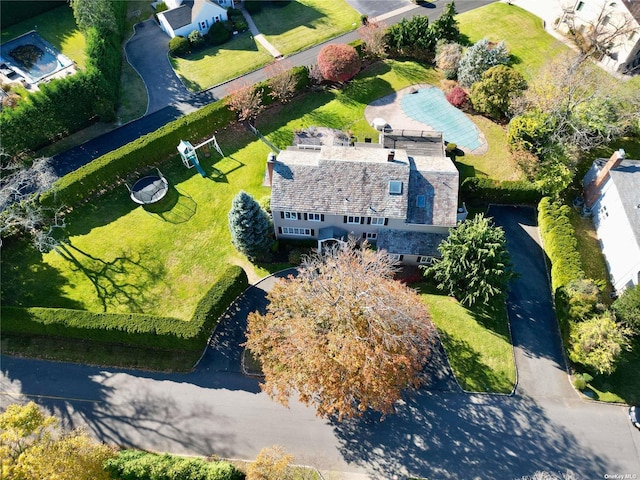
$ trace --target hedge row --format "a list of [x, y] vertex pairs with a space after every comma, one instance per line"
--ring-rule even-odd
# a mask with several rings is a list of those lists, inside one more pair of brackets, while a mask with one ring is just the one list
[[585, 278], [581, 260], [577, 245], [576, 234], [568, 216], [570, 209], [567, 205], [563, 205], [559, 202], [553, 202], [548, 196], [540, 201], [538, 208], [538, 222], [544, 246], [545, 251], [551, 263], [551, 275], [552, 289], [554, 293], [560, 288], [566, 287], [570, 282]]
[[[63, 204], [70, 206], [76, 205], [95, 193], [108, 189], [115, 184], [118, 178], [123, 178], [136, 171], [158, 163], [171, 155], [177, 155], [176, 148], [181, 140], [208, 138], [215, 130], [224, 128], [236, 118], [234, 114], [221, 99], [196, 111], [171, 122], [162, 127], [94, 160], [75, 171], [68, 174], [57, 181], [52, 189], [41, 196], [41, 202], [46, 205]], [[293, 67], [293, 73], [296, 79], [296, 93], [303, 90], [310, 84], [306, 67]], [[268, 81], [257, 83], [255, 89], [263, 89], [263, 104], [268, 105], [274, 101], [269, 95]]]
[[222, 277], [204, 296], [197, 305], [191, 321], [183, 321], [179, 319], [140, 314], [120, 314], [98, 313], [78, 310], [34, 307], [28, 308], [2, 307], [1, 333], [26, 336], [46, 336], [63, 337], [105, 343], [183, 351], [194, 351], [202, 349], [218, 320], [228, 306], [248, 285], [246, 273], [239, 266], [231, 266], [225, 272]]
[[116, 31], [102, 31], [92, 28], [85, 33], [87, 62], [85, 70], [68, 77], [52, 80], [49, 84], [39, 84], [39, 91], [32, 92], [14, 108], [5, 108], [0, 113], [3, 147], [10, 154], [34, 150], [87, 126], [95, 117], [103, 121], [110, 121], [114, 119], [118, 101], [122, 55], [121, 43], [124, 33], [127, 3], [114, 0], [112, 4], [116, 20], [117, 27]]
[[199, 458], [188, 458], [175, 455], [165, 454], [161, 455], [142, 451], [130, 450], [125, 450], [118, 453], [117, 457], [107, 460], [105, 468], [113, 478], [121, 480], [238, 480], [244, 479], [244, 474], [229, 462], [221, 461], [210, 462]]
[[490, 178], [468, 177], [462, 182], [461, 189], [461, 193], [463, 200], [470, 204], [489, 203], [514, 204], [536, 204], [541, 200], [542, 196], [541, 192], [526, 181], [498, 181]]

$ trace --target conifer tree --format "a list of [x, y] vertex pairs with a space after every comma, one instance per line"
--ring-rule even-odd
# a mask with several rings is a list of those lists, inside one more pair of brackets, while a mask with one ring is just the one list
[[269, 216], [252, 196], [242, 190], [234, 198], [232, 202], [232, 207], [228, 214], [229, 228], [233, 245], [251, 261], [263, 260], [268, 254], [269, 249], [273, 241], [271, 235], [271, 222]]

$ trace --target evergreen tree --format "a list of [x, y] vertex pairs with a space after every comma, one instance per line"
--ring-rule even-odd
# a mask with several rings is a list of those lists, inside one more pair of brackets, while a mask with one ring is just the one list
[[481, 215], [460, 224], [450, 231], [449, 237], [440, 244], [439, 249], [442, 257], [440, 261], [425, 270], [426, 275], [432, 275], [438, 283], [438, 288], [445, 291], [467, 306], [479, 303], [488, 303], [494, 298], [506, 298], [509, 280], [514, 276], [509, 253], [506, 248], [506, 239], [502, 229], [493, 225], [488, 219]]
[[502, 64], [507, 64], [509, 60], [509, 55], [504, 40], [495, 46], [491, 45], [487, 38], [484, 38], [467, 49], [463, 56], [458, 69], [458, 77], [460, 84], [464, 87], [469, 88], [481, 78], [482, 73], [494, 66]]
[[460, 40], [460, 33], [458, 23], [455, 17], [457, 13], [455, 9], [455, 4], [452, 2], [445, 6], [442, 13], [438, 19], [429, 26], [438, 41], [457, 42]]
[[234, 198], [232, 202], [232, 207], [228, 214], [229, 228], [233, 245], [251, 261], [261, 260], [265, 258], [273, 241], [271, 235], [271, 224], [269, 216], [252, 196], [242, 190]]

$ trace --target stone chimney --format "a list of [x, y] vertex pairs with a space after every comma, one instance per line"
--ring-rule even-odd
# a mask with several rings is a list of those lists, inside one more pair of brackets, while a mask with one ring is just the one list
[[395, 151], [393, 150], [389, 150], [387, 160], [388, 162], [392, 162], [394, 160], [395, 156]]
[[585, 205], [589, 208], [591, 208], [601, 194], [601, 188], [609, 177], [610, 170], [618, 167], [625, 158], [625, 151], [621, 149], [612, 154], [610, 158], [598, 173], [595, 179], [589, 184], [585, 188], [584, 194], [585, 198]]
[[273, 178], [274, 167], [276, 160], [276, 155], [271, 151], [268, 155], [266, 165], [267, 165], [267, 169], [264, 182], [263, 181], [263, 186], [267, 186], [271, 187]]

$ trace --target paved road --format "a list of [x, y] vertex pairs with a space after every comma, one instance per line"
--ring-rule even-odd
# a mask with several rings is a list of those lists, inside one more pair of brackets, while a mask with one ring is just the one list
[[[126, 48], [128, 58], [148, 84], [150, 100], [148, 107], [148, 116], [122, 126], [115, 130], [55, 156], [53, 161], [54, 169], [57, 175], [64, 175], [97, 158], [143, 135], [151, 132], [177, 118], [225, 96], [227, 84], [223, 84], [199, 93], [186, 96], [183, 88], [174, 73], [167, 70], [168, 62], [166, 55], [166, 36], [164, 48], [161, 40], [164, 35], [153, 21], [146, 21], [143, 27], [136, 29], [136, 34]], [[388, 14], [399, 6], [402, 12], [385, 18], [384, 22], [389, 25], [399, 22], [403, 18], [410, 18], [415, 15], [426, 15], [432, 20], [438, 17], [446, 3], [442, 1], [426, 4], [405, 10], [406, 0], [349, 0], [358, 11], [370, 12], [371, 16]], [[287, 61], [294, 66], [315, 64], [319, 50], [327, 43], [336, 42], [348, 43], [359, 38], [357, 30], [299, 53], [287, 57]], [[491, 3], [496, 0], [457, 0], [456, 7], [460, 13]], [[251, 84], [267, 79], [266, 69], [262, 68], [243, 76], [243, 80]], [[163, 80], [170, 86], [167, 92], [163, 92]]]
[[269, 399], [259, 391], [258, 381], [240, 375], [238, 344], [242, 341], [246, 312], [263, 306], [272, 278], [253, 287], [222, 324], [200, 366], [191, 374], [161, 374], [1, 357], [0, 405], [32, 399], [60, 415], [68, 425], [87, 427], [98, 439], [125, 445], [178, 453], [253, 458], [262, 447], [279, 443], [296, 456], [298, 462], [312, 464], [325, 471], [365, 473], [376, 479], [388, 479], [409, 474], [439, 478], [464, 479], [477, 478], [512, 479], [541, 470], [574, 470], [580, 479], [601, 479], [606, 474], [640, 474], [640, 433], [631, 427], [624, 407], [582, 401], [569, 386], [552, 313], [542, 252], [532, 210], [512, 207], [492, 207], [489, 213], [504, 227], [517, 270], [522, 274], [514, 283], [509, 302], [519, 379], [515, 396], [464, 394], [448, 383], [446, 371], [432, 386], [403, 401], [397, 412], [382, 423], [369, 419], [335, 424], [316, 418], [313, 411], [294, 401], [287, 410]]

